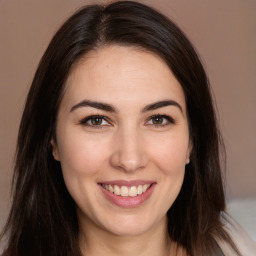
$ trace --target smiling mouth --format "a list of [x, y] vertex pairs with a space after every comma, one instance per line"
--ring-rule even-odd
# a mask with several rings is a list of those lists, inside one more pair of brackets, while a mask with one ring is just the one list
[[135, 197], [144, 193], [150, 188], [152, 184], [146, 184], [135, 186], [129, 186], [131, 187], [126, 186], [122, 186], [106, 184], [100, 184], [104, 189], [118, 196], [123, 197]]

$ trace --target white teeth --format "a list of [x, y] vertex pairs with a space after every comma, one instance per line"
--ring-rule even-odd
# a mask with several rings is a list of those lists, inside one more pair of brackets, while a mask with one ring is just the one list
[[120, 195], [123, 197], [127, 197], [129, 195], [129, 191], [128, 187], [124, 186], [122, 186], [120, 191]]
[[140, 195], [146, 191], [150, 186], [150, 184], [146, 184], [137, 186], [138, 187], [134, 186], [129, 187], [125, 186], [121, 186], [121, 188], [117, 185], [112, 185], [102, 184], [103, 187], [107, 190], [116, 195], [118, 195], [124, 197], [136, 197], [134, 196]]
[[119, 195], [120, 195], [120, 188], [116, 185], [114, 185], [114, 194]]
[[110, 185], [108, 186], [109, 188], [109, 190], [112, 194], [114, 192], [114, 188]]
[[138, 192], [137, 190], [138, 195], [142, 194], [143, 190], [142, 192], [142, 185], [139, 185], [138, 188]]
[[144, 185], [143, 185], [142, 190], [143, 194], [149, 187], [149, 186], [150, 185], [146, 184]]
[[129, 195], [130, 197], [134, 197], [137, 196], [138, 192], [137, 193], [137, 188], [135, 186], [131, 186], [133, 187], [130, 187], [129, 191]]

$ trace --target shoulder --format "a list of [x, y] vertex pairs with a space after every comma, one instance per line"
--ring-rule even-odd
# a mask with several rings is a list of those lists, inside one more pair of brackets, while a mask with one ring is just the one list
[[[242, 226], [229, 216], [225, 214], [224, 213], [223, 221], [225, 230], [226, 230], [241, 253], [242, 256], [255, 256], [256, 254], [256, 242], [251, 239], [250, 237], [242, 227]], [[232, 249], [227, 243], [222, 241], [218, 241], [218, 243], [222, 250], [225, 255], [226, 256], [232, 256], [234, 255], [234, 251]]]

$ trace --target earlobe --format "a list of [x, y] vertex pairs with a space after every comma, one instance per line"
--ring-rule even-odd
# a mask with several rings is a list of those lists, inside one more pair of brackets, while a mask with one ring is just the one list
[[190, 140], [187, 152], [186, 161], [186, 165], [190, 163], [190, 157], [192, 152], [193, 146], [192, 140], [191, 142]]
[[55, 160], [58, 161], [59, 161], [59, 154], [57, 144], [55, 140], [53, 139], [52, 138], [50, 143], [52, 147], [52, 154]]

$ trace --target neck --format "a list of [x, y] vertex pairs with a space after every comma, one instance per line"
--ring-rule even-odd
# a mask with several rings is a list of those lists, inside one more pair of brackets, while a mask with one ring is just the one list
[[171, 243], [168, 235], [167, 228], [167, 218], [164, 218], [154, 227], [147, 231], [142, 234], [131, 236], [119, 236], [102, 229], [94, 225], [82, 225], [81, 227], [83, 231], [81, 232], [80, 237], [80, 247], [84, 256], [94, 256], [105, 255], [118, 256], [116, 255], [129, 256], [133, 255], [140, 256], [153, 256], [158, 255], [165, 256], [170, 255], [171, 249]]

